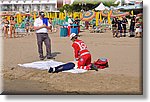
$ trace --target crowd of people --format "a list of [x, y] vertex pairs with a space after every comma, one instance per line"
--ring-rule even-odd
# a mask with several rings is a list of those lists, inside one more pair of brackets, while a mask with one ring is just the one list
[[[11, 15], [9, 20], [7, 16], [2, 17], [2, 19], [0, 23], [2, 32], [4, 34], [4, 38], [16, 38], [18, 33], [25, 33], [26, 35], [29, 34], [29, 33], [34, 31], [34, 21], [35, 21], [33, 17], [29, 15], [28, 17], [28, 15], [23, 18], [22, 19], [20, 23], [17, 22], [17, 17], [13, 16], [12, 17]], [[52, 17], [51, 19], [50, 17], [49, 22], [51, 26], [50, 25], [50, 30], [48, 31], [52, 32]]]
[[[119, 17], [114, 17], [112, 21], [112, 29], [113, 37], [118, 37], [116, 38], [122, 37], [126, 37], [127, 35], [127, 33], [129, 33], [129, 37], [142, 37], [143, 22], [142, 21], [141, 22], [142, 18], [134, 16], [131, 17], [130, 22], [129, 21], [125, 16], [123, 17], [121, 17], [117, 18]], [[127, 27], [129, 24], [129, 29], [127, 29]]]
[[17, 37], [17, 33], [20, 32], [19, 29], [23, 29], [21, 30], [27, 33], [30, 33], [28, 32], [33, 31], [33, 22], [34, 22], [33, 18], [32, 18], [28, 16], [27, 16], [23, 19], [22, 19], [21, 23], [17, 23], [17, 18], [14, 16], [10, 16], [10, 17], [9, 21], [8, 18], [4, 16], [3, 18], [2, 16], [2, 21], [0, 23], [2, 27], [2, 31], [4, 35], [5, 38], [14, 38], [12, 37], [16, 38]]

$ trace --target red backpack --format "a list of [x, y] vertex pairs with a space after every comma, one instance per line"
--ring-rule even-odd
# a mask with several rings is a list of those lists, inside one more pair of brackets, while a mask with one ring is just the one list
[[108, 59], [106, 58], [99, 58], [98, 60], [94, 62], [94, 64], [97, 68], [102, 69], [109, 67], [108, 63]]

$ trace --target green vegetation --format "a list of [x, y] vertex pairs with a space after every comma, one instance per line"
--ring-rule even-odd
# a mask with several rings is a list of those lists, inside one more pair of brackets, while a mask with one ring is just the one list
[[[60, 10], [60, 12], [64, 12], [64, 10], [67, 12], [78, 12], [82, 10], [82, 9], [86, 11], [91, 10], [92, 10], [98, 6], [101, 2], [105, 5], [104, 6], [110, 7], [111, 6], [118, 6], [119, 2], [118, 4], [114, 4], [115, 0], [75, 0], [73, 4], [71, 5], [67, 4], [62, 7], [58, 10]], [[83, 6], [82, 4], [83, 2]]]

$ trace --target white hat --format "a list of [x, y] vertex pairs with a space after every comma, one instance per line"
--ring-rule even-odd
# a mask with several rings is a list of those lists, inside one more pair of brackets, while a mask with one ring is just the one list
[[71, 33], [70, 38], [71, 41], [75, 36], [78, 36], [74, 33]]

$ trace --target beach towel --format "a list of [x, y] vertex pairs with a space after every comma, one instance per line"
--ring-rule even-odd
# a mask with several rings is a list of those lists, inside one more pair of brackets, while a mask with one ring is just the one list
[[[65, 64], [65, 63], [52, 60], [48, 60], [50, 61], [38, 61], [29, 63], [21, 64], [17, 64], [20, 66], [26, 68], [32, 68], [42, 70], [49, 70], [50, 67], [56, 67], [60, 65]], [[84, 73], [88, 71], [83, 69], [78, 69], [76, 65], [74, 68], [74, 69], [69, 70], [65, 71], [62, 72], [76, 73]]]

